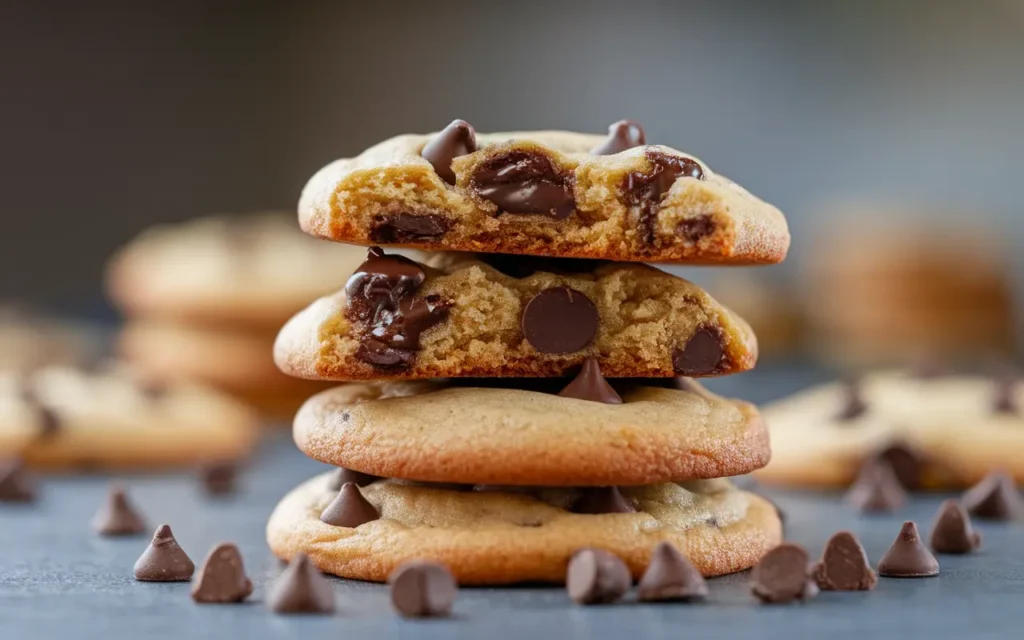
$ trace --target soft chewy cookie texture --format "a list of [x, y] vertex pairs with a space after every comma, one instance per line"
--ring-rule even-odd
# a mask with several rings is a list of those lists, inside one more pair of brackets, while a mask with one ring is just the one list
[[[306, 455], [323, 462], [373, 475], [431, 482], [518, 485], [577, 486], [634, 485], [739, 475], [764, 466], [770, 458], [768, 434], [754, 406], [744, 402], [724, 399], [696, 386], [691, 390], [643, 386], [639, 382], [613, 381], [621, 397], [621, 405], [555, 395], [565, 383], [558, 380], [549, 392], [499, 387], [449, 387], [437, 382], [403, 382], [344, 385], [312, 397], [295, 417], [295, 442]], [[489, 381], [492, 385], [529, 383], [536, 388], [544, 381]]]
[[607, 137], [558, 131], [477, 134], [469, 124], [458, 120], [438, 134], [399, 136], [378, 144], [354, 158], [337, 160], [317, 173], [305, 187], [298, 207], [302, 229], [321, 237], [350, 243], [410, 246], [425, 249], [591, 258], [624, 261], [749, 264], [782, 262], [790, 241], [785, 219], [779, 211], [718, 174], [697, 158], [661, 145], [648, 145], [638, 124], [625, 121], [613, 124]]
[[567, 376], [587, 358], [596, 358], [605, 377], [717, 376], [747, 370], [755, 365], [758, 344], [748, 325], [690, 282], [645, 265], [563, 260], [538, 262], [533, 258], [506, 256], [482, 257], [492, 264], [473, 259], [472, 254], [442, 254], [434, 258], [433, 268], [373, 247], [343, 291], [319, 300], [291, 320], [281, 331], [274, 348], [275, 361], [286, 374], [314, 379], [357, 380], [511, 376]]
[[703, 576], [714, 576], [742, 570], [756, 564], [765, 553], [781, 541], [781, 525], [776, 510], [762, 498], [736, 490], [725, 480], [659, 485], [622, 489], [627, 512], [577, 513], [572, 510], [583, 492], [577, 489], [543, 489], [509, 490], [498, 487], [475, 487], [463, 491], [384, 480], [357, 489], [380, 517], [353, 528], [328, 524], [319, 518], [338, 494], [327, 473], [298, 486], [281, 501], [268, 522], [267, 533], [270, 548], [280, 559], [289, 559], [299, 552], [306, 553], [320, 570], [347, 578], [382, 581], [401, 563], [414, 558], [442, 562], [463, 585], [492, 585], [525, 582], [563, 582], [568, 559], [580, 548], [597, 547], [614, 553], [625, 561], [636, 579], [645, 571], [655, 545], [666, 540], [687, 555]]

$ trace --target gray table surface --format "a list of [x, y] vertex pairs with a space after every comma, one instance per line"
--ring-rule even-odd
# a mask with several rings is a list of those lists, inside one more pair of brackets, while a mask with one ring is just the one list
[[[268, 612], [262, 602], [267, 586], [281, 569], [264, 543], [264, 523], [277, 500], [291, 487], [326, 468], [301, 456], [284, 433], [269, 438], [243, 477], [241, 491], [219, 501], [204, 497], [191, 475], [124, 477], [133, 498], [153, 526], [165, 522], [171, 524], [181, 545], [198, 564], [215, 542], [232, 541], [239, 545], [256, 588], [248, 605], [198, 606], [189, 599], [189, 584], [140, 584], [132, 579], [131, 568], [149, 538], [101, 539], [91, 533], [88, 521], [104, 497], [111, 479], [99, 476], [43, 478], [40, 501], [28, 506], [0, 505], [0, 640], [64, 638], [189, 638], [193, 640], [236, 638], [561, 638], [795, 638], [811, 637], [992, 638], [1019, 636], [1024, 620], [1024, 524], [979, 524], [985, 538], [983, 551], [966, 557], [941, 556], [942, 574], [939, 578], [912, 580], [882, 579], [875, 591], [864, 593], [825, 593], [806, 605], [759, 607], [750, 596], [745, 573], [710, 580], [711, 598], [702, 605], [640, 605], [631, 600], [605, 607], [581, 607], [571, 604], [562, 588], [540, 587], [462, 590], [450, 620], [403, 621], [391, 612], [386, 588], [378, 585], [333, 579], [339, 610], [333, 617], [283, 617]], [[788, 538], [805, 545], [816, 556], [831, 533], [848, 528], [861, 538], [873, 563], [886, 551], [904, 519], [914, 519], [926, 531], [942, 496], [920, 496], [901, 513], [879, 517], [862, 517], [831, 495], [764, 490], [789, 514]], [[819, 376], [814, 371], [786, 369], [763, 370], [717, 382], [713, 386], [760, 402], [795, 389]]]

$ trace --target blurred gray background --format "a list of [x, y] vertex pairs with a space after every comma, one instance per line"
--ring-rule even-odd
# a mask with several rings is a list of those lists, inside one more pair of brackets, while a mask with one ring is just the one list
[[513, 2], [262, 2], [4, 3], [0, 7], [0, 119], [4, 225], [0, 240], [0, 298], [27, 298], [54, 308], [103, 315], [100, 276], [105, 257], [146, 225], [213, 212], [293, 206], [305, 179], [324, 163], [401, 132], [436, 130], [457, 116], [484, 130], [562, 128], [601, 132], [612, 121], [627, 116], [645, 123], [649, 139], [691, 152], [786, 212], [795, 236], [792, 258], [782, 269], [799, 269], [802, 239], [842, 201], [921, 204], [922, 215], [959, 215], [999, 226], [1014, 243], [1024, 237], [1024, 3], [1013, 0], [950, 1], [551, 2], [517, 0]]

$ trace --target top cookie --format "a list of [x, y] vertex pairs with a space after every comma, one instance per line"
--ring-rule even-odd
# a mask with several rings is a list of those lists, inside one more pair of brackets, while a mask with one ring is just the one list
[[144, 232], [115, 256], [108, 268], [108, 293], [118, 307], [131, 315], [157, 319], [210, 323], [230, 322], [233, 327], [241, 323], [275, 328], [313, 299], [339, 287], [366, 255], [363, 250], [315, 241], [300, 233], [288, 215], [267, 213], [242, 216], [220, 216], [153, 228]]
[[306, 232], [328, 239], [353, 243], [404, 246], [429, 249], [655, 262], [755, 264], [779, 263], [785, 258], [790, 240], [783, 213], [711, 170], [701, 160], [665, 146], [647, 145], [640, 126], [624, 120], [611, 126], [608, 137], [557, 131], [476, 134], [470, 125], [458, 119], [438, 134], [397, 136], [368, 149], [355, 158], [339, 159], [318, 172], [305, 187], [299, 203], [300, 224]]

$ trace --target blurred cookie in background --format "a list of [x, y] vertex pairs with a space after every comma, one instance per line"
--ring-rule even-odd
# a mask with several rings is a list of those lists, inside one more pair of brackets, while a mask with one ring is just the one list
[[708, 288], [720, 302], [748, 322], [757, 336], [760, 358], [777, 360], [800, 356], [805, 347], [806, 323], [804, 311], [796, 288], [777, 278], [766, 277], [751, 273], [730, 270], [715, 276]]
[[87, 324], [45, 316], [34, 310], [18, 305], [0, 305], [0, 371], [27, 371], [47, 365], [61, 364], [86, 366], [96, 362], [102, 355], [107, 344], [103, 332], [96, 327]]

